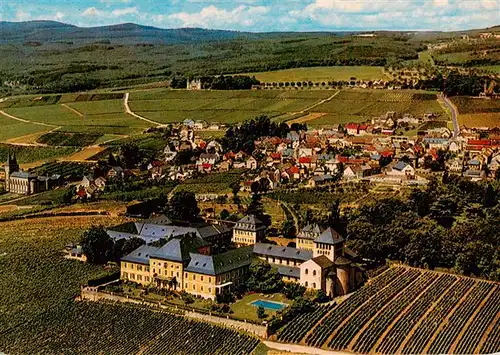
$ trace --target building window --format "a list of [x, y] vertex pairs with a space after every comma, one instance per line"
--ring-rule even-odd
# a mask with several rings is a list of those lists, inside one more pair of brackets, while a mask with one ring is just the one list
[[158, 272], [159, 275], [161, 275], [161, 269], [159, 269]]
[[150, 267], [148, 266], [146, 266], [145, 269], [146, 272], [149, 272], [150, 271]]
[[135, 274], [130, 274], [130, 279], [135, 280]]
[[210, 292], [211, 294], [211, 290], [212, 290], [210, 286], [208, 289], [209, 294]]
[[147, 282], [151, 281], [150, 280], [149, 276], [145, 276], [145, 281]]
[[133, 269], [133, 264], [131, 264], [130, 267], [130, 269]]
[[196, 280], [196, 275], [194, 273], [192, 279], [195, 280]]
[[174, 275], [174, 272], [172, 270], [171, 272], [171, 277], [175, 276]]
[[202, 293], [204, 289], [202, 285], [200, 288], [200, 289]]
[[186, 272], [185, 274], [185, 278], [188, 278], [188, 274]]
[[316, 289], [316, 283], [313, 283], [312, 287], [315, 289]]
[[313, 276], [316, 276], [317, 272], [316, 274], [316, 270], [313, 270]]
[[201, 276], [201, 280], [202, 282], [204, 278], [202, 277], [204, 276]]
[[211, 283], [211, 277], [209, 277], [209, 283]]
[[308, 269], [305, 269], [305, 274], [308, 275]]
[[142, 275], [137, 275], [137, 280], [142, 281]]
[[196, 290], [196, 286], [197, 285], [193, 284], [193, 290]]
[[123, 263], [123, 267], [126, 268], [127, 268], [127, 263]]
[[308, 287], [308, 282], [306, 280], [305, 285], [305, 287]]

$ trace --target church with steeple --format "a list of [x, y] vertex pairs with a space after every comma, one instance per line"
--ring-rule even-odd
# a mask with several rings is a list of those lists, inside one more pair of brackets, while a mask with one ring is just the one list
[[7, 160], [4, 165], [5, 177], [5, 190], [12, 193], [25, 195], [29, 195], [49, 190], [60, 184], [62, 178], [58, 175], [54, 175], [50, 177], [40, 176], [27, 172], [21, 170], [16, 158], [15, 153], [11, 154], [9, 152]]

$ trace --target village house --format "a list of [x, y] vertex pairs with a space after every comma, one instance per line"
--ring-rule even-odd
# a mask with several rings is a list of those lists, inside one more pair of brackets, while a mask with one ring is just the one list
[[309, 289], [322, 290], [328, 295], [333, 297], [349, 293], [362, 281], [363, 273], [355, 264], [358, 256], [345, 246], [345, 240], [329, 227], [318, 235], [316, 226], [304, 229], [300, 239], [310, 239], [305, 235], [311, 235], [313, 247], [309, 249], [309, 244], [303, 249], [259, 243], [254, 245], [253, 251], [256, 256], [276, 266], [284, 281], [297, 282]]
[[242, 246], [253, 245], [263, 240], [265, 235], [266, 227], [259, 219], [252, 215], [248, 215], [238, 221], [233, 228], [232, 242], [238, 246]]

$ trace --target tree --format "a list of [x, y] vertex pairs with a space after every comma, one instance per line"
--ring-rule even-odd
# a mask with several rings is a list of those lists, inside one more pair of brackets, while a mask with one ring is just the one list
[[239, 181], [234, 181], [236, 182], [231, 183], [230, 187], [232, 191], [233, 197], [233, 201], [237, 199], [236, 198], [240, 190], [240, 185]]
[[171, 198], [168, 205], [166, 206], [165, 211], [166, 215], [173, 220], [192, 222], [199, 219], [200, 208], [199, 210], [196, 199], [194, 193], [186, 191], [177, 191]]
[[128, 143], [121, 146], [121, 156], [122, 160], [125, 165], [126, 168], [131, 169], [137, 166], [140, 162], [142, 158], [141, 153], [137, 145], [136, 145], [132, 143]]
[[284, 287], [282, 292], [287, 298], [292, 300], [303, 296], [306, 291], [306, 288], [298, 283], [292, 282], [288, 282], [290, 283], [286, 283]]
[[260, 190], [260, 183], [258, 181], [254, 181], [251, 185], [251, 190], [254, 195], [258, 194]]
[[297, 233], [293, 220], [290, 220], [288, 219], [284, 221], [282, 225], [282, 234], [287, 238], [294, 238], [296, 235], [296, 231]]
[[225, 220], [229, 218], [230, 214], [230, 213], [227, 209], [224, 209], [220, 212], [220, 216], [221, 220]]
[[95, 264], [103, 264], [111, 260], [113, 256], [113, 251], [114, 243], [113, 241], [106, 232], [103, 226], [93, 226], [84, 232], [81, 240], [81, 244], [83, 252], [86, 256], [88, 261]]
[[116, 262], [119, 262], [122, 257], [129, 254], [141, 246], [145, 244], [145, 241], [140, 238], [135, 237], [128, 239], [122, 239], [118, 240], [114, 243], [113, 252], [113, 257]]
[[263, 319], [267, 317], [267, 313], [266, 315], [264, 307], [260, 306], [259, 306], [256, 311], [257, 315], [257, 316], [259, 319]]
[[266, 293], [271, 293], [278, 292], [282, 289], [283, 285], [282, 279], [280, 275], [276, 269], [272, 268], [270, 264], [260, 259], [255, 259], [252, 263], [249, 268], [249, 276], [246, 282], [247, 290], [254, 291]]

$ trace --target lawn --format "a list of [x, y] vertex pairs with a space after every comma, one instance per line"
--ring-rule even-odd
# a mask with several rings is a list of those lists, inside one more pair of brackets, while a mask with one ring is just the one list
[[[234, 313], [233, 316], [240, 319], [247, 319], [255, 321], [261, 321], [257, 316], [257, 307], [250, 304], [259, 299], [289, 304], [291, 301], [287, 299], [281, 294], [273, 294], [268, 297], [265, 295], [256, 293], [247, 295], [240, 300], [238, 300], [230, 306]], [[269, 319], [273, 315], [277, 312], [267, 309], [266, 309], [266, 314], [269, 316], [265, 319]]]
[[369, 80], [384, 79], [386, 78], [382, 71], [383, 67], [365, 66], [336, 66], [332, 67], [320, 67], [298, 68], [274, 71], [244, 74], [250, 76], [255, 76], [260, 82], [291, 82], [304, 81], [321, 82], [345, 80], [350, 80], [351, 77], [355, 77], [359, 80]]

